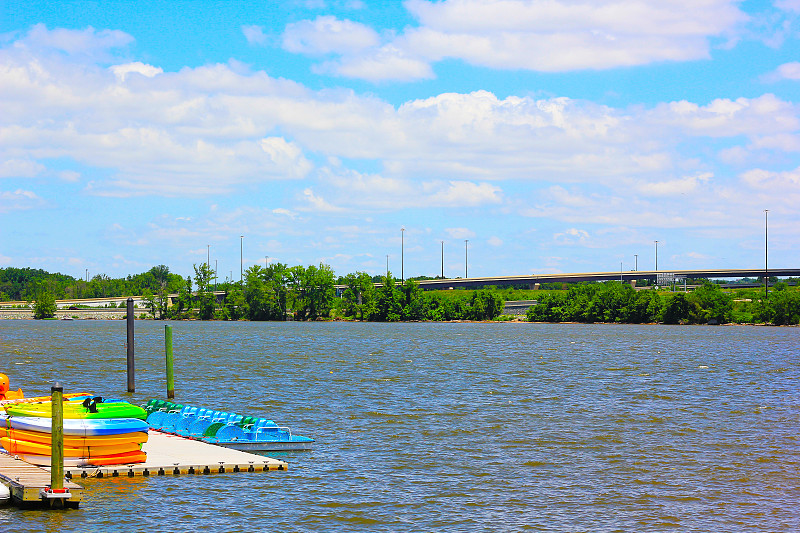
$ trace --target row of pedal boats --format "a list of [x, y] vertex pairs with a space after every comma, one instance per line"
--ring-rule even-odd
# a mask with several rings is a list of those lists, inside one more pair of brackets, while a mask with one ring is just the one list
[[[153, 399], [141, 406], [117, 399], [106, 399], [86, 393], [66, 394], [63, 405], [64, 465], [70, 467], [98, 466], [141, 463], [146, 461], [146, 454], [141, 447], [147, 442], [149, 430], [156, 430], [235, 449], [250, 451], [308, 450], [314, 439], [292, 434], [291, 429], [277, 424], [272, 420]], [[33, 464], [50, 466], [52, 405], [49, 397], [30, 398], [0, 401], [0, 445], [5, 451]]]
[[149, 400], [143, 407], [147, 414], [146, 421], [151, 429], [202, 441], [230, 448], [247, 451], [310, 450], [315, 439], [293, 434], [289, 427], [281, 426], [269, 419], [238, 414], [233, 412], [222, 411], [160, 400]]

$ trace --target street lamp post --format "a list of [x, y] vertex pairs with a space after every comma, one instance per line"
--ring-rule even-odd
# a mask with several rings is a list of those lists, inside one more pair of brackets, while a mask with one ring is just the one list
[[658, 240], [655, 241], [655, 271], [658, 271], [658, 261], [657, 263], [658, 255], [657, 256], [658, 249]]
[[634, 271], [638, 271], [638, 254], [634, 254], [635, 260], [635, 267]]
[[240, 283], [243, 283], [243, 235], [240, 235]]
[[215, 260], [214, 278], [215, 292], [217, 289], [217, 277], [218, 265], [218, 261], [216, 258]]
[[405, 228], [401, 226], [401, 284], [404, 283], [404, 234]]
[[441, 276], [443, 280], [444, 278], [444, 242], [442, 239], [441, 244]]
[[466, 238], [465, 241], [465, 279], [468, 278], [468, 241]]
[[764, 209], [765, 217], [765, 274], [764, 278], [765, 282], [765, 298], [768, 298], [768, 213], [768, 209]]
[[210, 268], [210, 244], [208, 244], [207, 247], [207, 267]]
[[389, 269], [389, 256], [387, 253], [386, 258], [386, 273], [387, 279], [388, 281]]

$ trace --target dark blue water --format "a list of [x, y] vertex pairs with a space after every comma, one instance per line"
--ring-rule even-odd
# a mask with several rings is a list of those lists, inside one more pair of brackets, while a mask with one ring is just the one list
[[[271, 418], [317, 440], [315, 451], [271, 454], [289, 462], [288, 472], [81, 481], [87, 488], [81, 509], [52, 512], [0, 509], [0, 529], [19, 531], [267, 531], [660, 531], [800, 531], [800, 444], [797, 437], [800, 414], [800, 332], [799, 328], [502, 324], [210, 323], [178, 322], [174, 326], [177, 400]], [[0, 369], [29, 395], [48, 394], [51, 382], [59, 379], [67, 392], [89, 390], [99, 394], [141, 400], [164, 396], [163, 322], [137, 322], [137, 394], [126, 394], [124, 321], [37, 322], [0, 320]]]

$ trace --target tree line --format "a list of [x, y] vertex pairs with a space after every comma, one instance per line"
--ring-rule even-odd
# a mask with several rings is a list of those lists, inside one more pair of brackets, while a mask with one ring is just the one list
[[185, 281], [180, 275], [171, 273], [166, 265], [158, 265], [145, 272], [123, 278], [112, 278], [105, 274], [97, 274], [88, 281], [59, 273], [50, 273], [40, 269], [8, 267], [0, 269], [0, 301], [36, 301], [44, 291], [55, 299], [74, 299], [137, 296], [143, 294], [146, 289], [155, 292], [163, 289], [169, 292], [176, 292]]
[[527, 320], [538, 322], [581, 322], [585, 323], [602, 322], [633, 323], [697, 324], [743, 322], [771, 323], [777, 325], [800, 324], [800, 292], [790, 290], [785, 282], [776, 282], [768, 298], [762, 294], [736, 303], [731, 294], [722, 291], [718, 284], [706, 283], [690, 293], [675, 292], [663, 296], [656, 290], [635, 290], [629, 285], [611, 281], [603, 283], [583, 283], [570, 286], [568, 290], [544, 293], [527, 312]]
[[[416, 280], [409, 280], [399, 285], [390, 273], [379, 279], [377, 288], [372, 277], [362, 271], [336, 279], [330, 267], [325, 264], [293, 267], [280, 263], [273, 263], [266, 267], [254, 266], [245, 271], [243, 283], [226, 283], [221, 301], [214, 295], [211, 280], [212, 273], [205, 264], [195, 265], [194, 292], [190, 278], [179, 290], [174, 301], [171, 305], [165, 292], [148, 292], [143, 295], [153, 316], [160, 319], [238, 320], [242, 319], [258, 321], [313, 320], [335, 316], [347, 319], [382, 322], [424, 320], [492, 320], [502, 313], [504, 299], [496, 290], [462, 291], [447, 296], [423, 291]], [[341, 297], [336, 296], [336, 282], [344, 287]]]
[[[773, 283], [769, 297], [754, 289], [737, 290], [741, 297], [735, 299], [715, 284], [705, 283], [693, 292], [664, 294], [654, 290], [635, 290], [629, 285], [616, 282], [571, 284], [566, 290], [525, 291], [491, 288], [474, 291], [423, 291], [414, 278], [401, 283], [390, 274], [375, 277], [360, 271], [336, 278], [328, 265], [292, 266], [275, 262], [266, 267], [254, 266], [247, 270], [241, 282], [216, 283], [213, 270], [206, 264], [194, 265], [194, 276], [181, 277], [162, 264], [142, 273], [117, 279], [98, 274], [88, 282], [61, 274], [51, 274], [39, 269], [0, 268], [0, 300], [41, 301], [37, 316], [53, 316], [56, 299], [84, 297], [109, 297], [142, 296], [152, 316], [159, 319], [246, 320], [312, 320], [332, 317], [369, 321], [408, 321], [493, 320], [501, 314], [505, 300], [537, 298], [539, 302], [528, 310], [527, 320], [540, 322], [699, 323], [757, 322], [778, 324], [800, 324], [800, 291], [792, 290], [783, 282]], [[337, 297], [334, 284], [344, 286], [341, 297]], [[221, 299], [214, 294], [215, 288], [225, 292]], [[553, 284], [549, 289], [564, 288], [563, 284]]]

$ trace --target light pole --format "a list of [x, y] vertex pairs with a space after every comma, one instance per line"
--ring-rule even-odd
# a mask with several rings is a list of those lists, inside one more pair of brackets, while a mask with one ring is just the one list
[[404, 234], [405, 228], [401, 226], [401, 285], [404, 281]]
[[658, 240], [655, 241], [655, 271], [658, 271], [658, 261], [657, 263], [658, 255], [657, 256], [658, 249]]
[[207, 247], [207, 267], [210, 268], [210, 244], [208, 244]]
[[387, 279], [388, 281], [389, 269], [389, 256], [387, 253], [386, 258], [386, 273]]
[[268, 267], [269, 256], [265, 256], [265, 268], [269, 268]]
[[240, 283], [243, 283], [243, 235], [240, 235]]
[[623, 281], [623, 263], [621, 260], [620, 265], [620, 282], [622, 285]]
[[217, 278], [218, 260], [215, 259], [214, 279], [215, 291], [217, 290]]
[[764, 209], [765, 217], [765, 274], [764, 278], [765, 282], [765, 298], [768, 298], [768, 213], [768, 209]]
[[635, 260], [635, 271], [638, 271], [638, 254], [634, 254]]
[[84, 270], [86, 270], [86, 281], [88, 284], [89, 279], [88, 272], [88, 268]]
[[441, 276], [443, 280], [444, 278], [444, 242], [442, 239], [441, 244]]
[[468, 278], [468, 241], [466, 238], [465, 241], [465, 279]]

